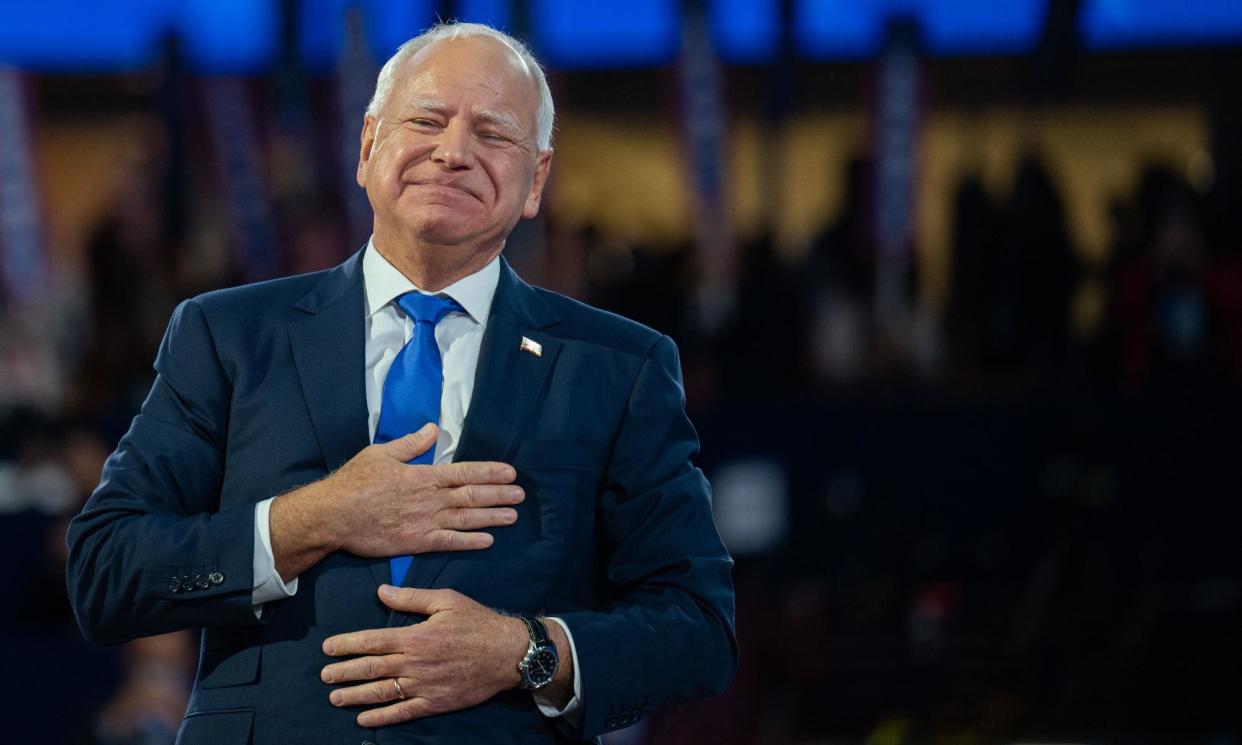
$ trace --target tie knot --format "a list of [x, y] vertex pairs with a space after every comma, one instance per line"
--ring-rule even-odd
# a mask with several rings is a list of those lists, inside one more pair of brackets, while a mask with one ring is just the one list
[[406, 314], [416, 322], [427, 322], [433, 325], [437, 324], [444, 316], [453, 311], [461, 311], [462, 307], [452, 298], [436, 295], [429, 295], [416, 291], [410, 291], [400, 296], [397, 301]]

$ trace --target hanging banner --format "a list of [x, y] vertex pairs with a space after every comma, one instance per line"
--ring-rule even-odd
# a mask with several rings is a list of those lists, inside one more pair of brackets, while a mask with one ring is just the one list
[[231, 218], [232, 238], [241, 278], [245, 281], [259, 281], [277, 276], [282, 270], [280, 249], [259, 135], [255, 124], [256, 118], [245, 83], [241, 78], [218, 76], [205, 79], [206, 103], [210, 121], [210, 131]]
[[29, 405], [51, 411], [59, 405], [64, 391], [63, 368], [56, 349], [61, 330], [56, 313], [64, 308], [64, 303], [51, 297], [54, 291], [47, 253], [35, 155], [36, 149], [30, 125], [31, 115], [25, 76], [18, 70], [0, 65], [0, 284], [0, 382], [0, 408]]
[[338, 158], [342, 197], [345, 203], [349, 245], [356, 247], [366, 242], [372, 231], [372, 211], [366, 194], [356, 181], [359, 147], [359, 138], [365, 112], [375, 86], [378, 68], [368, 48], [362, 11], [352, 7], [345, 16], [345, 39], [337, 68], [337, 90], [339, 151]]
[[921, 72], [918, 51], [918, 27], [911, 21], [899, 21], [890, 24], [887, 42], [879, 63], [873, 125], [874, 180], [874, 222], [876, 241], [875, 310], [878, 330], [883, 338], [899, 338], [903, 335], [910, 304], [909, 290], [913, 260], [915, 205], [919, 130], [921, 126]]
[[698, 273], [696, 308], [700, 329], [710, 332], [726, 319], [733, 306], [736, 262], [733, 234], [729, 223], [725, 187], [727, 176], [725, 152], [728, 145], [724, 80], [719, 60], [712, 45], [707, 15], [702, 3], [688, 3], [683, 22], [682, 49], [678, 68], [685, 148], [692, 187], [696, 258]]
[[0, 245], [5, 296], [11, 307], [27, 304], [40, 296], [46, 280], [46, 270], [33, 141], [30, 134], [24, 77], [14, 68], [0, 66]]

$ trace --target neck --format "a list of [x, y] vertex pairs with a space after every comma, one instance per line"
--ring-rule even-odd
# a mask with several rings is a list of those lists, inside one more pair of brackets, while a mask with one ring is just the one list
[[407, 244], [393, 246], [381, 241], [380, 236], [373, 236], [372, 245], [378, 252], [419, 289], [428, 292], [437, 292], [454, 283], [483, 269], [504, 249], [503, 239], [494, 249], [487, 251], [466, 250], [459, 246], [424, 245], [420, 243], [415, 245]]

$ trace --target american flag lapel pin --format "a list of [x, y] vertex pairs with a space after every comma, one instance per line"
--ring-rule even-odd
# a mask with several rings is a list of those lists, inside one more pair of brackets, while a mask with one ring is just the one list
[[520, 350], [538, 357], [542, 357], [542, 345], [527, 337], [523, 336], [519, 345]]

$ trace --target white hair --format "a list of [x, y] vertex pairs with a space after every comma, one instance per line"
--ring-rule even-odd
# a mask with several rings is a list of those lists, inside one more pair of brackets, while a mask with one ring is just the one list
[[385, 63], [378, 74], [374, 93], [366, 109], [368, 115], [377, 117], [393, 86], [396, 69], [416, 53], [435, 42], [443, 40], [454, 40], [473, 37], [489, 37], [503, 44], [516, 54], [536, 83], [539, 97], [539, 104], [536, 116], [536, 136], [538, 149], [542, 151], [550, 148], [553, 134], [555, 114], [553, 99], [543, 70], [527, 46], [512, 36], [484, 24], [451, 22], [437, 24], [401, 45]]

